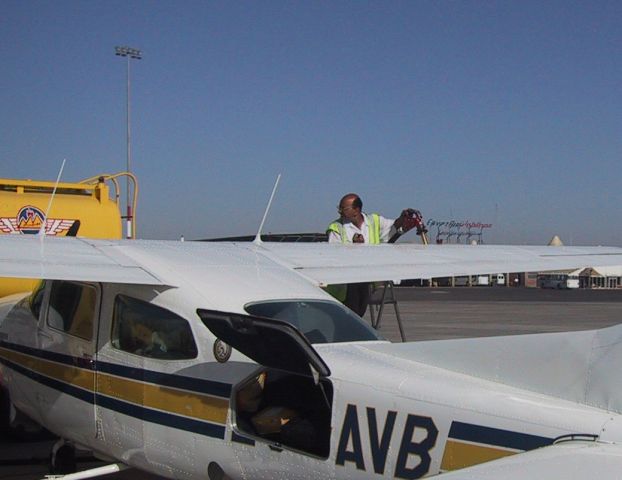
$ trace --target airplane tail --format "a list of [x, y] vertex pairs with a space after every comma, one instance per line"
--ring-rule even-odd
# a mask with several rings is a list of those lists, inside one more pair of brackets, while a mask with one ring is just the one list
[[622, 363], [622, 324], [598, 330], [461, 339], [429, 341], [400, 344], [377, 345], [373, 348], [397, 357], [427, 364], [501, 383], [615, 412], [622, 413], [622, 376], [614, 374]]

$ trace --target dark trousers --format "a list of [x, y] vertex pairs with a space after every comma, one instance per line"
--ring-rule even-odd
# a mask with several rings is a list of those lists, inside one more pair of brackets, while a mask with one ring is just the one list
[[369, 283], [356, 283], [352, 284], [348, 284], [346, 298], [344, 302], [345, 305], [361, 317], [365, 314], [370, 300], [369, 287]]

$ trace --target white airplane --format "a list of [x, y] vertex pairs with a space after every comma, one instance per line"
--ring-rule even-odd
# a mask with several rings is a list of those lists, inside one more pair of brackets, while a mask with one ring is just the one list
[[54, 446], [56, 468], [66, 467], [74, 444], [86, 447], [111, 465], [70, 477], [87, 478], [130, 466], [173, 479], [412, 479], [439, 474], [442, 479], [620, 478], [622, 467], [622, 379], [618, 369], [622, 359], [622, 325], [595, 331], [391, 344], [319, 287], [326, 284], [500, 272], [551, 270], [622, 263], [622, 249], [601, 247], [545, 247], [283, 244], [122, 241], [0, 236], [0, 276], [44, 279], [35, 292], [6, 298], [0, 306], [0, 388], [7, 408], [0, 423], [13, 428], [24, 415], [60, 436], [65, 441]]

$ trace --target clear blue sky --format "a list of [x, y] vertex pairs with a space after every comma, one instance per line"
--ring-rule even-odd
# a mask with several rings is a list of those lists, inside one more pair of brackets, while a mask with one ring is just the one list
[[255, 233], [277, 173], [284, 174], [265, 230], [274, 232], [321, 231], [336, 215], [335, 207], [342, 194], [353, 190], [363, 197], [366, 209], [392, 217], [408, 206], [421, 209], [427, 218], [495, 222], [485, 241], [544, 244], [556, 233], [567, 243], [622, 245], [622, 2], [618, 1], [264, 1], [1, 1], [0, 6], [0, 154], [3, 177], [54, 179], [63, 158], [67, 158], [64, 179], [73, 182], [96, 174], [125, 170], [125, 61], [113, 54], [115, 45], [129, 45], [143, 50], [144, 59], [132, 63], [133, 169], [140, 181], [138, 234], [144, 238], [191, 238]]

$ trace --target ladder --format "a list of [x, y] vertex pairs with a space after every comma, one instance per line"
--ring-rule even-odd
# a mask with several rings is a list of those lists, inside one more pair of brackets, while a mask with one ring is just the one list
[[394, 282], [389, 281], [387, 282], [373, 283], [369, 284], [369, 299], [370, 297], [369, 306], [370, 310], [371, 324], [374, 329], [379, 329], [385, 305], [393, 305], [402, 342], [406, 341], [397, 301], [394, 294]]

